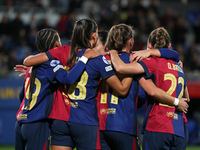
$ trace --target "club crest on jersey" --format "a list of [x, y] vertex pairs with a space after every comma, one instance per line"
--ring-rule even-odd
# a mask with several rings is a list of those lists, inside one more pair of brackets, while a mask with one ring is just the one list
[[102, 59], [104, 62], [104, 63], [109, 64], [108, 60], [103, 56]]
[[60, 62], [57, 60], [52, 60], [50, 63], [51, 66], [53, 67], [57, 66]]

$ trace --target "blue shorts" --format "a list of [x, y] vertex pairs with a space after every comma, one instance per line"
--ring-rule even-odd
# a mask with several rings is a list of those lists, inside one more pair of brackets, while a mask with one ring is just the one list
[[16, 121], [15, 128], [15, 150], [21, 150], [25, 149], [25, 142], [23, 140], [21, 129], [22, 124], [20, 122]]
[[51, 131], [52, 141], [51, 140], [52, 145], [73, 147], [72, 148], [76, 147], [77, 150], [88, 150], [101, 149], [100, 144], [99, 131], [98, 126], [94, 126], [86, 125], [78, 123], [69, 122], [58, 120], [54, 120], [51, 127]]
[[142, 143], [143, 150], [161, 150], [159, 149], [166, 150], [186, 150], [185, 138], [168, 133], [155, 132], [147, 131], [145, 129], [143, 139], [143, 145]]
[[104, 130], [106, 131], [100, 131], [101, 144], [102, 150], [112, 150], [110, 149], [117, 150], [140, 150], [140, 147], [138, 143], [138, 138], [128, 134], [120, 132], [112, 131]]
[[187, 127], [187, 124], [184, 124], [184, 128], [185, 136], [185, 140], [184, 144], [185, 142], [185, 147], [187, 147], [189, 139], [189, 135]]
[[23, 150], [21, 149], [28, 150], [34, 150], [38, 149], [45, 150], [49, 150], [50, 138], [49, 122], [47, 121], [39, 121], [41, 122], [25, 123], [16, 122], [15, 129], [15, 150]]
[[111, 150], [111, 149], [107, 142], [106, 141], [105, 137], [102, 130], [100, 130], [100, 141], [102, 150]]
[[75, 146], [71, 137], [68, 124], [66, 121], [57, 120], [53, 120], [52, 124], [51, 125], [51, 145], [64, 146], [70, 147], [74, 148]]

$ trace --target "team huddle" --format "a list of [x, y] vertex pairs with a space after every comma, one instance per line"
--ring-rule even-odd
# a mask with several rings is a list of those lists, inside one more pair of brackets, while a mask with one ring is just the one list
[[[170, 37], [166, 30], [162, 27], [153, 30], [150, 34], [147, 42], [148, 50], [132, 52], [134, 44], [134, 31], [131, 26], [124, 24], [114, 25], [108, 32], [104, 31], [98, 31], [98, 27], [95, 21], [91, 19], [82, 19], [75, 22], [70, 45], [62, 46], [58, 32], [50, 28], [40, 30], [36, 36], [36, 45], [40, 54], [29, 56], [24, 60], [24, 64], [27, 68], [22, 89], [19, 96], [21, 103], [20, 107], [17, 113], [17, 120], [15, 128], [15, 150], [46, 150], [50, 149], [55, 150], [88, 150], [140, 150], [140, 145], [138, 139], [137, 113], [137, 109], [147, 102], [147, 107], [145, 116], [142, 127], [143, 140], [142, 145], [142, 150], [182, 150], [186, 149], [188, 139], [186, 126], [187, 120], [185, 115], [188, 109], [189, 95], [187, 90], [186, 81], [178, 53], [171, 49], [171, 42]], [[21, 69], [16, 67], [17, 71]]]

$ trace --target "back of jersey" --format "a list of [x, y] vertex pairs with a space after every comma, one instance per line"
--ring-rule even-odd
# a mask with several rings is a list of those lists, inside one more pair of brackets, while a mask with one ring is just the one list
[[[139, 63], [144, 67], [145, 71], [148, 79], [150, 76], [155, 82], [156, 86], [162, 89], [170, 95], [174, 97], [179, 98], [183, 97], [183, 93], [186, 86], [186, 82], [184, 74], [182, 69], [178, 63], [167, 59], [161, 58], [152, 57], [143, 61]], [[151, 102], [150, 100], [148, 119], [147, 123], [146, 130], [151, 131], [158, 132], [162, 132], [174, 134], [184, 137], [183, 117], [183, 113], [176, 111], [174, 106], [169, 106], [165, 104], [160, 103], [156, 100], [152, 100]]]
[[[104, 80], [114, 75], [113, 69], [112, 68], [109, 63], [104, 56], [101, 55], [93, 59], [88, 60], [85, 71], [83, 72], [81, 76], [77, 82], [70, 86], [67, 92], [66, 91], [68, 98], [69, 96], [71, 108], [70, 109], [70, 114], [69, 121], [88, 125], [98, 125], [98, 120], [96, 102], [96, 98], [95, 100], [98, 84], [101, 76]], [[80, 49], [77, 55], [77, 62], [85, 52], [85, 49]]]
[[[105, 83], [105, 80], [102, 80], [99, 86], [99, 88], [97, 98], [98, 113], [99, 119], [100, 130], [108, 130], [121, 132], [133, 135], [137, 135], [137, 122], [136, 115], [137, 99], [139, 84], [138, 86], [137, 78], [134, 78], [128, 94], [127, 95], [123, 97], [119, 95], [111, 88]], [[124, 52], [120, 54], [119, 55], [119, 56], [125, 63], [129, 63], [129, 54]], [[110, 60], [110, 56], [109, 55], [105, 55], [105, 57], [109, 60]], [[123, 76], [119, 77], [119, 78], [123, 79], [125, 77]]]
[[33, 92], [32, 97], [32, 99], [29, 107], [27, 107], [28, 100], [29, 96], [30, 85], [31, 73], [31, 69], [28, 71], [24, 81], [24, 98], [21, 105], [21, 111], [18, 111], [17, 117], [19, 121], [24, 123], [38, 121], [43, 119], [47, 119], [50, 113], [52, 107], [54, 96], [54, 92], [56, 91], [57, 87], [57, 81], [53, 82], [53, 78], [55, 75], [56, 70], [53, 68], [57, 66], [57, 65], [56, 61], [52, 60], [43, 64], [38, 67], [37, 68], [35, 79]]

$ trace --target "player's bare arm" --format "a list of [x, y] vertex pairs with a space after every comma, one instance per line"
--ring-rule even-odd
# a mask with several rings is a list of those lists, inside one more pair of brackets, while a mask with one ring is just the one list
[[136, 62], [149, 57], [152, 56], [160, 57], [161, 55], [160, 51], [157, 49], [149, 49], [147, 50], [133, 51], [130, 56], [130, 62]]
[[114, 76], [109, 77], [106, 81], [112, 89], [113, 89], [119, 94], [123, 96], [125, 96], [128, 92], [132, 83], [133, 78], [132, 77], [128, 77], [124, 78], [121, 82], [116, 75], [112, 75]]
[[147, 81], [145, 78], [141, 78], [139, 81], [139, 83], [144, 90], [151, 96], [153, 97], [161, 103], [166, 104], [170, 106], [176, 106], [176, 109], [185, 113], [187, 113], [188, 109], [187, 99], [185, 98], [174, 99], [176, 98], [171, 96], [161, 89], [155, 86], [155, 85], [152, 81], [151, 79], [147, 79]]
[[117, 51], [113, 50], [110, 51], [111, 59], [112, 63], [116, 71], [123, 74], [139, 74], [144, 73], [144, 70], [142, 66], [138, 63], [133, 63], [125, 64], [119, 57]]
[[25, 58], [23, 62], [24, 65], [27, 66], [27, 67], [36, 65], [41, 64], [48, 61], [49, 59], [45, 53], [43, 52], [44, 53], [40, 53], [36, 55], [31, 55]]

